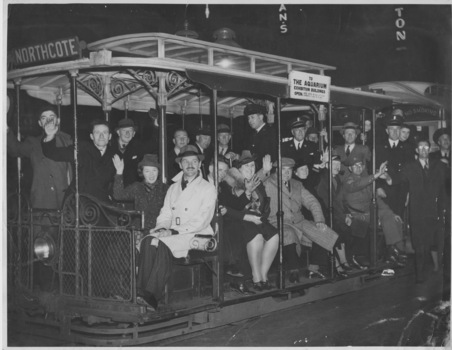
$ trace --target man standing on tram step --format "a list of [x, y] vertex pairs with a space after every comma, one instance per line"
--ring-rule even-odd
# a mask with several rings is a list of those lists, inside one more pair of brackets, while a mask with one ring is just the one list
[[439, 160], [435, 159], [429, 159], [430, 141], [420, 139], [417, 143], [416, 151], [419, 159], [410, 161], [404, 165], [402, 169], [392, 180], [392, 184], [396, 185], [402, 181], [407, 181], [410, 195], [410, 224], [412, 235], [412, 241], [415, 252], [416, 282], [421, 284], [424, 280], [426, 275], [424, 267], [430, 249], [434, 266], [433, 271], [437, 272], [442, 262], [442, 255], [437, 253], [442, 251], [446, 204], [445, 181], [447, 168], [445, 164]]
[[[79, 193], [91, 195], [104, 202], [111, 202], [110, 196], [115, 173], [115, 168], [112, 159], [114, 154], [108, 143], [111, 138], [110, 128], [108, 122], [101, 120], [94, 120], [91, 124], [92, 129], [90, 135], [92, 142], [80, 142], [78, 155], [79, 171]], [[44, 155], [53, 160], [59, 162], [74, 162], [74, 146], [58, 147], [56, 142], [55, 135], [58, 130], [51, 121], [44, 126], [46, 135], [41, 143]], [[71, 186], [72, 191], [75, 191], [75, 183], [73, 180]]]
[[201, 164], [201, 172], [204, 179], [207, 180], [208, 171], [208, 167], [213, 156], [213, 152], [211, 146], [212, 132], [209, 127], [204, 126], [197, 129], [195, 135], [196, 141], [194, 145], [197, 149], [199, 154], [201, 154], [205, 157]]
[[180, 154], [180, 150], [188, 144], [190, 140], [187, 131], [183, 129], [178, 129], [173, 133], [173, 138], [174, 148], [168, 151], [168, 180], [170, 180], [180, 172], [181, 170], [180, 166], [175, 160], [178, 156]]
[[262, 160], [265, 155], [270, 155], [272, 163], [277, 160], [277, 142], [276, 135], [273, 128], [267, 124], [265, 120], [267, 113], [266, 107], [256, 104], [248, 104], [244, 110], [244, 115], [248, 118], [248, 122], [253, 131], [247, 149], [251, 151], [252, 154], [256, 156], [255, 166], [256, 164], [256, 172], [262, 168]]
[[[19, 142], [8, 127], [7, 134], [7, 151], [10, 156], [19, 157], [28, 157], [31, 162], [33, 173], [30, 201], [31, 208], [42, 209], [56, 210], [61, 208], [65, 197], [65, 192], [71, 183], [73, 175], [72, 168], [70, 162], [57, 162], [45, 156], [42, 149], [41, 144], [42, 135], [34, 137], [32, 136], [27, 137], [23, 142]], [[44, 106], [37, 113], [39, 126], [44, 130], [46, 124], [53, 123], [55, 131], [54, 141], [56, 145], [62, 147], [72, 145], [72, 140], [70, 136], [60, 130], [60, 119], [55, 108], [51, 106]], [[51, 267], [47, 266], [40, 262], [36, 262], [33, 266], [34, 280], [41, 290], [50, 290], [52, 287], [52, 281], [53, 271]], [[57, 237], [58, 233], [55, 226], [51, 223], [48, 216], [39, 214], [38, 218], [34, 217], [33, 219], [36, 224], [34, 227], [34, 234], [36, 238], [41, 231], [46, 231]]]
[[451, 246], [451, 134], [449, 128], [441, 128], [436, 130], [433, 136], [433, 141], [439, 146], [439, 150], [429, 154], [429, 159], [439, 159], [446, 164], [445, 195], [446, 193], [446, 214], [445, 219], [444, 246], [443, 269], [443, 300], [448, 301], [450, 300], [450, 292], [451, 266], [450, 262]]
[[[19, 157], [28, 157], [31, 161], [33, 172], [33, 180], [31, 190], [30, 203], [33, 208], [50, 209], [60, 209], [65, 196], [65, 192], [72, 180], [72, 168], [70, 162], [57, 162], [45, 156], [41, 146], [41, 140], [43, 136], [31, 137], [27, 137], [23, 142], [19, 142], [8, 127], [7, 136], [7, 151], [10, 156]], [[64, 147], [72, 145], [72, 140], [70, 136], [60, 130], [60, 119], [54, 107], [50, 106], [45, 106], [38, 111], [37, 115], [39, 119], [38, 124], [44, 130], [45, 125], [53, 123], [55, 131], [54, 138], [56, 146], [60, 147]]]
[[120, 157], [120, 159], [124, 160], [124, 166], [123, 177], [124, 187], [141, 180], [139, 177], [137, 172], [138, 164], [142, 159], [145, 151], [139, 141], [134, 138], [137, 129], [132, 119], [128, 118], [120, 119], [116, 128], [115, 128], [118, 138], [112, 142], [112, 152]]
[[[361, 131], [359, 127], [355, 123], [351, 122], [346, 122], [341, 129], [341, 133], [345, 141], [345, 145], [339, 145], [334, 148], [334, 153], [339, 156], [343, 165], [341, 169], [345, 174], [349, 173], [349, 170], [346, 164], [353, 158], [358, 158], [363, 159], [366, 163], [366, 169], [370, 163], [371, 157], [371, 153], [369, 149], [366, 145], [362, 145], [356, 144], [356, 140], [359, 135]], [[367, 169], [365, 174], [367, 175]]]
[[217, 195], [215, 187], [207, 181], [203, 179], [200, 173], [201, 163], [204, 159], [204, 155], [200, 154], [193, 145], [184, 146], [176, 160], [180, 164], [183, 174], [177, 182], [170, 186], [165, 197], [164, 204], [157, 219], [156, 227], [150, 231], [149, 235], [143, 238], [141, 244], [138, 269], [137, 284], [137, 289], [140, 296], [139, 302], [144, 302], [152, 309], [156, 309], [159, 300], [163, 297], [165, 285], [171, 276], [172, 270], [172, 257], [178, 258], [187, 257], [189, 251], [192, 247], [197, 234], [211, 236], [215, 233], [210, 225], [214, 214]]
[[[399, 140], [401, 127], [403, 120], [403, 110], [396, 109], [392, 112], [392, 116], [386, 122], [386, 132], [388, 137], [383, 144], [376, 145], [376, 164], [380, 164], [387, 161], [388, 174], [392, 178], [399, 174], [403, 166], [408, 162], [415, 159], [410, 154], [409, 146]], [[386, 182], [377, 181], [376, 185], [378, 194], [389, 206], [394, 213], [403, 219], [406, 200], [408, 192], [407, 185], [403, 183], [399, 183], [390, 187]]]

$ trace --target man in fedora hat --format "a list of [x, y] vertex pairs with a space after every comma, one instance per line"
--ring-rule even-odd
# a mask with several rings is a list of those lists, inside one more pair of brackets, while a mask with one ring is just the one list
[[256, 171], [263, 167], [262, 160], [265, 155], [270, 155], [271, 161], [275, 161], [277, 157], [277, 139], [273, 128], [266, 123], [265, 119], [267, 112], [266, 107], [256, 104], [248, 104], [244, 110], [244, 114], [247, 118], [250, 126], [253, 130], [249, 141], [247, 149], [251, 151], [251, 153], [256, 155]]
[[155, 308], [158, 301], [163, 297], [164, 289], [172, 270], [171, 260], [173, 256], [177, 258], [186, 257], [191, 248], [191, 243], [196, 234], [213, 236], [214, 232], [210, 224], [214, 214], [217, 195], [214, 186], [202, 178], [200, 171], [201, 163], [204, 159], [204, 155], [200, 154], [195, 146], [187, 145], [181, 149], [180, 154], [176, 159], [182, 170], [182, 175], [169, 188], [165, 197], [164, 204], [157, 219], [156, 227], [141, 241], [139, 270], [137, 280], [139, 292], [146, 302]]
[[124, 169], [123, 176], [124, 186], [127, 186], [139, 180], [137, 169], [138, 164], [143, 157], [145, 151], [143, 146], [139, 141], [134, 138], [137, 129], [133, 120], [129, 118], [120, 119], [117, 126], [115, 129], [115, 133], [119, 136], [112, 143], [112, 151], [124, 160]]
[[219, 124], [217, 127], [218, 149], [219, 154], [227, 157], [228, 158], [235, 158], [237, 153], [233, 151], [231, 145], [230, 147], [230, 142], [232, 135], [232, 134], [231, 130], [229, 126], [225, 124]]
[[203, 178], [207, 180], [208, 171], [208, 167], [213, 156], [213, 152], [211, 147], [212, 131], [208, 126], [204, 126], [197, 129], [195, 135], [195, 141], [194, 145], [197, 149], [199, 154], [203, 155], [204, 159], [201, 165], [201, 170]]
[[[325, 278], [323, 273], [320, 272], [320, 265], [327, 265], [327, 251], [332, 250], [338, 236], [325, 225], [325, 221], [321, 206], [318, 200], [303, 186], [301, 182], [293, 179], [293, 169], [295, 165], [295, 161], [290, 158], [283, 157], [281, 160], [282, 168], [282, 179], [283, 183], [282, 192], [282, 209], [284, 213], [284, 244], [283, 253], [287, 261], [286, 267], [291, 273], [289, 277], [291, 282], [298, 282], [298, 269], [299, 265], [297, 262], [301, 246], [299, 245], [313, 246], [313, 242], [319, 246], [314, 249], [321, 247], [320, 252], [316, 253], [308, 268], [308, 277], [312, 278], [316, 277], [321, 278]], [[268, 220], [272, 225], [277, 226], [278, 218], [278, 183], [277, 174], [272, 174], [264, 183], [267, 195], [270, 197], [270, 212]], [[302, 207], [306, 207], [310, 212], [314, 221], [307, 221], [301, 211]]]
[[445, 163], [450, 169], [451, 165], [451, 134], [449, 128], [439, 128], [434, 132], [433, 137], [433, 141], [439, 146], [439, 150], [429, 154], [430, 159], [439, 159]]
[[184, 129], [178, 129], [173, 133], [173, 138], [174, 148], [168, 150], [168, 179], [171, 179], [181, 171], [179, 164], [175, 161], [183, 147], [189, 144], [190, 140], [187, 131]]
[[[343, 165], [348, 162], [350, 158], [357, 157], [362, 159], [366, 162], [370, 162], [371, 158], [371, 153], [369, 149], [366, 145], [362, 145], [356, 144], [356, 138], [360, 135], [361, 131], [359, 127], [355, 123], [351, 122], [346, 122], [341, 129], [341, 133], [345, 141], [344, 145], [339, 145], [334, 148], [335, 154], [339, 156]], [[342, 169], [344, 172], [348, 172], [348, 168], [344, 165]]]

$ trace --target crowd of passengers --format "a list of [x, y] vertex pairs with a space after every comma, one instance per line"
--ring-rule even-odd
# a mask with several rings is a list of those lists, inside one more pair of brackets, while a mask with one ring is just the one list
[[[134, 139], [136, 128], [132, 119], [121, 119], [114, 130], [118, 137], [110, 143], [113, 131], [105, 120], [94, 120], [91, 125], [90, 142], [80, 142], [78, 157], [80, 193], [88, 194], [103, 202], [129, 200], [134, 202], [134, 208], [144, 212], [144, 233], [139, 239], [137, 287], [139, 302], [154, 310], [164, 295], [164, 288], [171, 274], [173, 257], [186, 257], [196, 234], [213, 235], [212, 221], [217, 200], [223, 223], [223, 255], [227, 274], [233, 276], [232, 286], [243, 293], [254, 293], [275, 288], [268, 274], [279, 248], [278, 221], [277, 142], [274, 128], [266, 122], [266, 107], [256, 104], [248, 104], [244, 111], [253, 132], [246, 149], [235, 149], [230, 147], [231, 129], [225, 124], [218, 125], [218, 194], [214, 182], [214, 161], [211, 129], [200, 128], [191, 144], [187, 131], [180, 129], [173, 134], [174, 148], [168, 150], [169, 185], [161, 182], [161, 163], [147, 146]], [[284, 233], [283, 262], [291, 283], [299, 282], [302, 250], [310, 249], [309, 265], [305, 271], [309, 279], [325, 279], [331, 255], [337, 275], [345, 277], [353, 269], [366, 269], [369, 265], [369, 231], [372, 221], [372, 188], [375, 181], [377, 190], [378, 221], [386, 243], [385, 261], [396, 266], [405, 266], [406, 260], [403, 226], [405, 207], [409, 204], [410, 214], [411, 240], [415, 253], [416, 283], [422, 283], [426, 278], [426, 263], [431, 260], [435, 272], [441, 266], [445, 235], [450, 236], [450, 147], [450, 130], [446, 128], [437, 129], [432, 138], [440, 150], [430, 153], [430, 140], [410, 137], [410, 128], [404, 124], [403, 111], [396, 109], [384, 120], [380, 120], [380, 129], [376, 129], [376, 172], [371, 174], [372, 154], [368, 146], [371, 135], [369, 122], [362, 133], [358, 125], [347, 121], [340, 130], [345, 143], [319, 152], [319, 139], [328, 144], [328, 133], [314, 129], [310, 116], [300, 115], [290, 121], [292, 139], [282, 142], [282, 202]], [[38, 122], [43, 131], [42, 136], [27, 138], [20, 143], [8, 128], [7, 149], [10, 156], [30, 157], [33, 170], [33, 179], [30, 201], [33, 208], [60, 209], [65, 198], [74, 191], [74, 147], [71, 137], [60, 130], [60, 118], [53, 107], [46, 107], [37, 112]], [[332, 196], [333, 228], [329, 227], [329, 152], [332, 153]]]

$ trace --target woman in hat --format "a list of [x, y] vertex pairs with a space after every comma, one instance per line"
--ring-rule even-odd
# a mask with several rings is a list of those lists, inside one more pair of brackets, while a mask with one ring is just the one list
[[[278, 249], [279, 239], [276, 228], [271, 225], [267, 220], [269, 212], [269, 199], [265, 193], [265, 189], [259, 177], [255, 172], [255, 161], [256, 157], [252, 155], [250, 151], [244, 150], [235, 164], [235, 168], [229, 169], [226, 181], [231, 188], [230, 195], [224, 199], [225, 206], [231, 209], [226, 215], [235, 215], [237, 220], [241, 223], [241, 230], [230, 230], [228, 233], [232, 236], [228, 239], [239, 241], [246, 245], [246, 250], [251, 267], [253, 288], [257, 291], [267, 290], [272, 288], [268, 280], [268, 272]], [[271, 168], [271, 162], [270, 157], [264, 157], [264, 169]]]
[[154, 228], [156, 224], [156, 219], [159, 214], [160, 210], [163, 205], [168, 186], [164, 184], [158, 179], [159, 173], [161, 167], [157, 160], [157, 156], [152, 154], [146, 154], [138, 165], [138, 174], [144, 181], [134, 183], [124, 188], [123, 178], [124, 162], [117, 154], [113, 158], [113, 162], [116, 169], [116, 173], [114, 181], [113, 195], [116, 200], [133, 200], [135, 210], [139, 210], [144, 212], [144, 228], [149, 229]]

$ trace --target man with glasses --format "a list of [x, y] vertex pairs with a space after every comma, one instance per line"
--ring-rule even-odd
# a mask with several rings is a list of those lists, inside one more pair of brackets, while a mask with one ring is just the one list
[[417, 143], [416, 152], [419, 158], [410, 162], [405, 165], [400, 173], [393, 177], [392, 184], [396, 185], [402, 181], [407, 181], [410, 195], [410, 224], [412, 236], [412, 241], [415, 251], [416, 283], [422, 283], [427, 275], [425, 268], [429, 250], [431, 253], [433, 264], [433, 272], [438, 271], [441, 264], [442, 256], [437, 253], [442, 251], [444, 221], [446, 205], [445, 180], [446, 172], [446, 165], [438, 159], [429, 159], [430, 142], [421, 138]]

